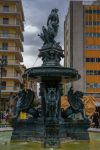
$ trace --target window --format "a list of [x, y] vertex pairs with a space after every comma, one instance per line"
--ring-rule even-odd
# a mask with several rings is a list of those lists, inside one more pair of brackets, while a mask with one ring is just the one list
[[100, 33], [93, 33], [85, 32], [84, 36], [85, 34], [85, 37], [91, 37], [96, 38], [100, 38]]
[[86, 83], [86, 88], [90, 88], [90, 84], [88, 83]]
[[4, 13], [5, 12], [9, 12], [9, 6], [8, 5], [4, 5], [3, 8]]
[[86, 88], [100, 88], [100, 83], [86, 83]]
[[2, 59], [7, 59], [7, 56], [2, 56]]
[[86, 70], [86, 75], [100, 75], [100, 70]]
[[94, 73], [94, 75], [98, 75], [98, 70], [95, 70]]
[[4, 62], [4, 64], [7, 64], [8, 60], [7, 62], [7, 56], [2, 56], [2, 59], [6, 60]]
[[14, 86], [14, 90], [20, 90], [20, 85], [17, 83], [15, 83]]
[[3, 24], [9, 24], [9, 18], [3, 18]]
[[98, 72], [98, 75], [100, 75], [100, 69]]
[[3, 31], [3, 37], [9, 37], [9, 31]]
[[86, 62], [100, 62], [100, 58], [86, 58]]
[[95, 62], [95, 58], [86, 58], [86, 62]]
[[92, 70], [87, 70], [86, 73], [86, 75], [94, 75], [94, 71]]
[[98, 83], [98, 88], [100, 88], [100, 83]]
[[90, 70], [90, 75], [94, 75], [94, 71], [92, 70]]
[[86, 58], [86, 62], [90, 62], [90, 58]]
[[7, 76], [7, 70], [3, 68], [2, 71], [2, 76], [5, 77]]
[[96, 83], [95, 82], [93, 87], [95, 88], [98, 88], [98, 84]]
[[86, 72], [86, 75], [90, 75], [90, 71], [88, 69]]
[[90, 88], [93, 88], [93, 83], [90, 83]]
[[100, 21], [92, 21], [94, 22], [90, 21], [89, 22], [85, 22], [85, 25], [88, 26], [89, 25], [90, 26], [94, 25], [95, 26], [99, 26], [100, 25]]
[[95, 58], [90, 58], [91, 60], [91, 62], [95, 62]]
[[8, 43], [2, 43], [2, 49], [4, 50], [8, 50]]
[[100, 50], [100, 45], [94, 45], [90, 46], [85, 46], [85, 49], [88, 50]]
[[1, 88], [2, 90], [6, 90], [6, 82], [4, 82], [6, 81], [2, 82], [2, 87]]
[[96, 58], [96, 62], [100, 62], [100, 58]]
[[91, 14], [100, 14], [100, 10], [94, 9], [95, 10], [90, 9], [88, 10], [87, 10], [84, 12]]
[[88, 13], [92, 14], [92, 10], [86, 10], [86, 13]]

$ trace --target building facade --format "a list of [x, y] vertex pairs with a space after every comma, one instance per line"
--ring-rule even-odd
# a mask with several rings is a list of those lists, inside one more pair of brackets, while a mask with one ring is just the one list
[[[67, 67], [72, 67], [77, 69], [81, 75], [81, 79], [79, 81], [75, 81], [73, 84], [73, 86], [75, 90], [79, 90], [85, 93], [87, 94], [85, 95], [92, 95], [96, 97], [97, 98], [97, 102], [100, 102], [100, 4], [95, 2], [89, 3], [85, 3], [81, 1], [75, 1], [71, 0], [69, 4], [69, 8], [66, 18], [65, 16], [64, 29], [64, 46], [65, 54], [64, 65]], [[65, 94], [67, 90], [68, 89], [68, 85], [66, 86], [65, 84]]]
[[[37, 82], [35, 80], [31, 79], [27, 76], [27, 78], [23, 78], [23, 82], [24, 88], [25, 90], [29, 89], [33, 91], [34, 91], [35, 97], [36, 99], [38, 96], [37, 92], [38, 94], [37, 89]], [[23, 65], [22, 67], [23, 69], [23, 73], [24, 75], [24, 71], [27, 69], [26, 66]]]
[[22, 4], [21, 0], [0, 0], [0, 58], [2, 59], [6, 59], [7, 61], [7, 65], [3, 67], [2, 72], [1, 92], [1, 96], [0, 105], [3, 110], [6, 109], [7, 105], [8, 102], [9, 104], [9, 95], [10, 97], [11, 93], [16, 94], [20, 89], [22, 82], [23, 84], [22, 74], [23, 72], [21, 64], [20, 64], [23, 60], [23, 58], [21, 52], [23, 52], [23, 45], [22, 43], [24, 39], [23, 35], [24, 27], [23, 20], [24, 22], [24, 16]]

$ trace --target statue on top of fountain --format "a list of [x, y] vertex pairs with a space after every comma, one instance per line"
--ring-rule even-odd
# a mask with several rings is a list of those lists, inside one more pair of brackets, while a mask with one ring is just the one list
[[43, 41], [44, 42], [43, 45], [42, 49], [53, 48], [62, 49], [60, 45], [60, 43], [55, 41], [55, 37], [57, 36], [59, 26], [59, 22], [58, 9], [54, 8], [54, 10], [53, 8], [48, 18], [47, 23], [47, 29], [44, 25], [42, 28], [42, 33], [38, 35]]

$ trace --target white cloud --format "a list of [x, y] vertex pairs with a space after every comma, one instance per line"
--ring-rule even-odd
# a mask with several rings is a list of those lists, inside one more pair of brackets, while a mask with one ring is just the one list
[[34, 34], [38, 32], [39, 32], [39, 28], [35, 26], [30, 25], [26, 25], [25, 28], [25, 32], [31, 34], [29, 33]]

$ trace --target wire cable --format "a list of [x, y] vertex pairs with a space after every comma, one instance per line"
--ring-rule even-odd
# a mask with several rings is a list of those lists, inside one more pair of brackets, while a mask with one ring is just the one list
[[33, 65], [33, 68], [39, 58], [38, 55]]

